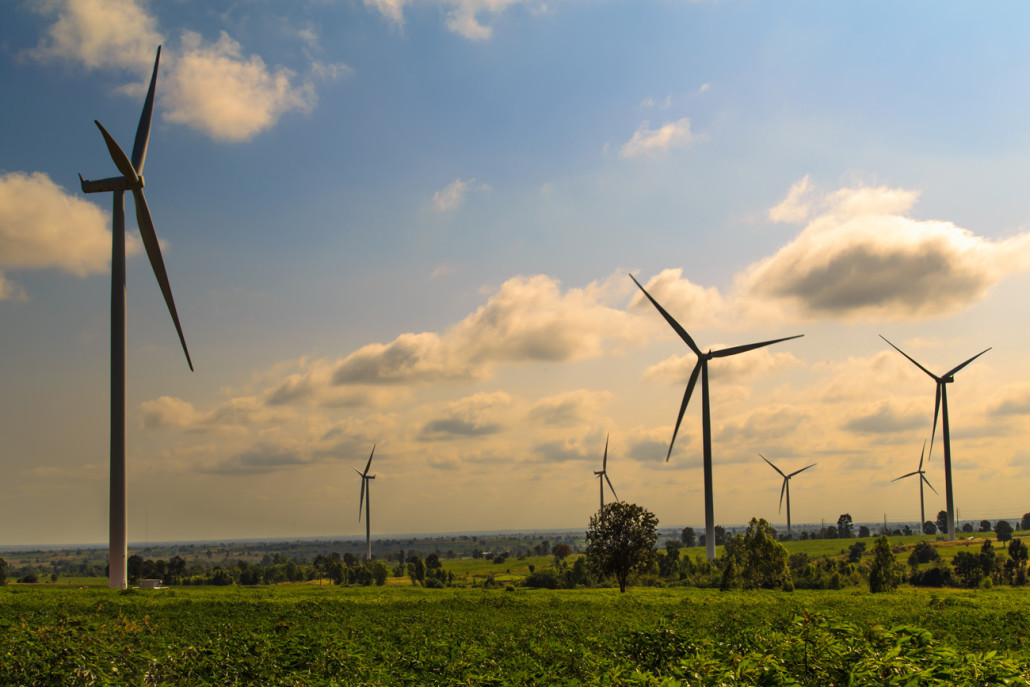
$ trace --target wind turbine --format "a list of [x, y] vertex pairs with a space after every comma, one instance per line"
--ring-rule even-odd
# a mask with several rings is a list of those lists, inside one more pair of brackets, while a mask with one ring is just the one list
[[929, 455], [932, 455], [933, 442], [939, 413], [942, 418], [942, 438], [944, 446], [945, 479], [948, 535], [948, 541], [955, 541], [955, 516], [951, 467], [950, 429], [948, 411], [946, 385], [953, 382], [955, 374], [992, 348], [984, 350], [940, 376], [934, 375], [910, 356], [880, 334], [881, 338], [936, 382], [936, 391], [934, 417], [930, 445]]
[[783, 477], [783, 483], [781, 488], [780, 503], [780, 511], [782, 511], [784, 496], [786, 494], [788, 537], [791, 533], [790, 499], [789, 492], [789, 483], [791, 478], [800, 473], [812, 467], [817, 464], [812, 464], [789, 474], [785, 474], [775, 465], [763, 455], [759, 453], [763, 460], [767, 463], [778, 473]]
[[676, 436], [699, 375], [702, 382], [702, 420], [706, 539], [706, 553], [709, 560], [715, 560], [715, 531], [712, 477], [711, 427], [708, 364], [711, 359], [731, 356], [802, 336], [798, 335], [757, 343], [742, 345], [703, 353], [683, 327], [654, 299], [630, 273], [631, 278], [654, 306], [695, 354], [698, 360], [691, 374], [680, 408], [666, 460], [669, 460]]
[[937, 495], [936, 491], [925, 476], [925, 471], [922, 469], [923, 465], [926, 443], [924, 439], [923, 448], [920, 459], [919, 468], [915, 471], [905, 474], [891, 481], [894, 482], [912, 476], [918, 475], [920, 479], [920, 506], [921, 512], [919, 528], [920, 533], [925, 522], [924, 491], [923, 486], [924, 482]]
[[604, 484], [607, 480], [608, 485], [617, 502], [619, 500], [610, 480], [607, 475], [606, 468], [608, 441], [608, 437], [606, 434], [606, 441], [602, 466], [602, 471], [594, 471], [594, 475], [598, 476], [600, 489], [600, 511], [603, 512], [604, 500]]
[[354, 471], [362, 478], [361, 495], [361, 499], [359, 503], [359, 523], [361, 520], [361, 509], [363, 504], [365, 509], [366, 533], [366, 541], [367, 545], [366, 560], [371, 560], [372, 556], [371, 540], [370, 535], [370, 488], [369, 481], [375, 479], [375, 475], [368, 474], [374, 453], [375, 445], [374, 445], [363, 473], [356, 470]]
[[109, 586], [113, 588], [127, 588], [127, 518], [125, 464], [125, 235], [124, 192], [129, 191], [133, 194], [137, 223], [146, 252], [174, 324], [191, 371], [193, 367], [176, 310], [153, 221], [143, 192], [144, 180], [142, 176], [149, 138], [160, 52], [159, 45], [148, 91], [134, 141], [131, 161], [101, 124], [95, 120], [120, 176], [88, 181], [79, 175], [82, 192], [87, 193], [112, 192], [113, 200], [111, 322], [110, 473]]

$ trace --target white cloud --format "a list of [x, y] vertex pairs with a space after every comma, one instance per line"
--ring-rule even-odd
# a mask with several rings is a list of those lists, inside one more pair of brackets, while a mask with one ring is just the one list
[[[0, 176], [0, 267], [13, 270], [54, 268], [79, 276], [108, 271], [111, 247], [110, 216], [94, 204], [67, 192], [44, 173], [9, 172]], [[0, 276], [0, 299], [24, 296], [20, 288]], [[126, 242], [127, 254], [139, 253], [139, 241], [129, 235]]]
[[809, 175], [807, 175], [798, 182], [791, 186], [787, 196], [781, 203], [769, 210], [768, 215], [772, 222], [799, 222], [808, 218], [811, 210], [811, 192]]
[[381, 14], [396, 24], [403, 25], [404, 21], [403, 10], [404, 12], [404, 6], [408, 4], [407, 0], [364, 0], [365, 7], [372, 7], [379, 11]]
[[[697, 285], [682, 276], [682, 269], [664, 269], [643, 284], [647, 290], [688, 332], [717, 324], [725, 324], [727, 303], [716, 288]], [[637, 289], [629, 307], [639, 312], [654, 311], [654, 307], [646, 298], [644, 294]]]
[[163, 100], [169, 107], [166, 117], [169, 121], [189, 125], [219, 140], [234, 141], [246, 140], [273, 126], [284, 113], [291, 111], [309, 112], [317, 101], [311, 82], [296, 84], [296, 74], [282, 67], [272, 72], [258, 55], [243, 58], [241, 46], [224, 32], [216, 43], [206, 44], [199, 34], [186, 30], [181, 39], [182, 50], [168, 79], [169, 85]]
[[793, 187], [786, 201], [773, 209], [779, 217], [801, 218], [808, 206], [821, 208], [799, 236], [771, 256], [751, 265], [736, 281], [741, 294], [752, 299], [781, 301], [803, 317], [816, 318], [830, 316], [848, 319], [876, 319], [925, 318], [946, 316], [985, 297], [990, 288], [1007, 275], [1030, 267], [1030, 232], [994, 242], [946, 221], [918, 220], [905, 216], [918, 197], [918, 192], [882, 187], [847, 188], [803, 202], [799, 199], [808, 192], [807, 177]]
[[630, 158], [642, 156], [656, 156], [675, 148], [681, 147], [691, 142], [693, 138], [690, 128], [690, 118], [682, 118], [676, 121], [666, 123], [657, 129], [648, 129], [649, 123], [644, 121], [628, 142], [623, 145], [620, 151], [620, 155], [625, 158]]
[[[490, 39], [494, 31], [490, 21], [505, 12], [511, 5], [527, 5], [532, 13], [537, 15], [550, 13], [548, 5], [540, 0], [430, 0], [424, 4], [435, 4], [444, 10], [446, 28], [470, 40], [480, 41]], [[376, 10], [398, 27], [404, 25], [404, 9], [411, 4], [410, 0], [364, 0], [365, 6]], [[485, 14], [489, 19], [483, 20]]]
[[32, 5], [36, 10], [48, 16], [57, 15], [56, 21], [48, 29], [46, 35], [29, 54], [40, 60], [66, 59], [80, 62], [89, 69], [106, 68], [123, 68], [144, 73], [153, 62], [156, 47], [164, 41], [157, 29], [155, 20], [134, 0], [46, 0]]
[[432, 206], [437, 212], [444, 213], [455, 211], [463, 204], [470, 184], [474, 183], [475, 179], [471, 179], [467, 180], [457, 179], [442, 189], [434, 193], [432, 200]]

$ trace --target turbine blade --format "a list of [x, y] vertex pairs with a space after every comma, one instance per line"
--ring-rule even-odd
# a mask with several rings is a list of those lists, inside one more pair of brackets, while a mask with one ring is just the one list
[[782, 508], [784, 495], [787, 487], [788, 482], [786, 477], [785, 477], [781, 488], [781, 492], [778, 512], [782, 512]]
[[366, 486], [366, 482], [364, 478], [362, 480], [361, 493], [361, 497], [359, 503], [359, 522], [361, 522], [363, 508], [365, 495]]
[[925, 476], [921, 474], [921, 478], [926, 484], [934, 493], [935, 494], [939, 495], [929, 481]]
[[793, 472], [788, 475], [787, 476], [788, 479], [810, 468], [815, 466], [817, 464], [812, 464], [801, 469], [800, 469]]
[[653, 298], [635, 278], [631, 273], [629, 276], [645, 295], [648, 299], [697, 356], [701, 357], [702, 353], [694, 341], [681, 325]]
[[763, 455], [759, 453], [760, 457], [766, 462], [783, 477], [786, 478], [787, 476], [776, 466]]
[[988, 348], [947, 372], [943, 377], [949, 377], [953, 375], [962, 369], [973, 361], [987, 352], [992, 348]]
[[101, 132], [113, 161], [118, 169], [129, 182], [132, 187], [138, 186], [139, 182], [139, 177], [135, 169], [118, 144], [98, 121], [94, 120], [96, 125]]
[[609, 437], [606, 434], [606, 442], [604, 452], [602, 471], [603, 473], [606, 469], [607, 454]]
[[917, 475], [922, 474], [918, 471], [914, 471], [916, 472], [911, 472], [901, 476], [890, 481], [894, 482], [915, 475]]
[[148, 206], [142, 188], [136, 187], [133, 191], [138, 226], [145, 249], [177, 332], [190, 369], [194, 370], [177, 313], [167, 274], [163, 261], [158, 241]]
[[158, 67], [160, 56], [161, 46], [158, 46], [152, 75], [146, 99], [137, 130], [133, 149], [131, 162], [137, 174], [142, 174], [146, 156], [152, 117]]
[[934, 442], [936, 429], [941, 403], [941, 383], [939, 380], [936, 386], [935, 406], [929, 452], [927, 456], [928, 462], [932, 455], [932, 450]]
[[699, 359], [689, 379], [688, 383], [679, 412], [667, 455], [666, 462], [670, 459], [672, 449], [686, 409], [701, 369], [702, 361]]
[[612, 493], [616, 500], [619, 500], [612, 484], [610, 480], [610, 478], [608, 478], [607, 474], [604, 474], [604, 478], [608, 484], [609, 487]]
[[925, 373], [935, 380], [940, 382], [940, 379], [907, 354], [880, 334], [880, 338], [882, 339]]
[[370, 468], [370, 465], [372, 461], [372, 456], [373, 458], [375, 447], [375, 443], [367, 463], [364, 471], [363, 476], [367, 475]]
[[767, 346], [784, 341], [799, 338], [805, 335], [796, 335], [768, 341], [738, 346], [711, 352], [711, 357], [718, 358], [730, 356]]
[[924, 440], [923, 448], [921, 452], [919, 467], [918, 469], [921, 473], [923, 465], [926, 446], [926, 440]]

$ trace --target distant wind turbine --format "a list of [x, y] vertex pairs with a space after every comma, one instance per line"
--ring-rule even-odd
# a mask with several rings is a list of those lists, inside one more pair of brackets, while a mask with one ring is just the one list
[[953, 542], [956, 538], [955, 529], [955, 515], [951, 466], [950, 430], [947, 400], [947, 384], [954, 382], [954, 375], [966, 366], [992, 348], [984, 350], [940, 376], [933, 374], [907, 354], [880, 334], [882, 339], [935, 381], [936, 385], [935, 407], [928, 459], [932, 454], [933, 444], [939, 413], [942, 419], [942, 439], [944, 447], [945, 479], [948, 536], [948, 540]]
[[142, 176], [150, 132], [160, 52], [159, 45], [148, 91], [136, 134], [131, 161], [99, 122], [95, 123], [121, 176], [89, 181], [78, 175], [83, 193], [112, 192], [113, 198], [111, 324], [110, 474], [109, 587], [127, 588], [127, 521], [125, 459], [125, 235], [124, 191], [133, 193], [138, 228], [148, 257], [174, 324], [191, 371], [193, 367], [176, 310], [153, 221], [143, 192], [144, 180]]
[[706, 553], [709, 560], [715, 560], [715, 531], [712, 474], [711, 422], [710, 413], [708, 363], [711, 359], [731, 356], [802, 336], [798, 335], [757, 343], [749, 344], [703, 353], [683, 327], [654, 299], [630, 273], [631, 278], [648, 299], [695, 354], [698, 360], [691, 374], [680, 408], [666, 460], [669, 460], [675, 439], [683, 417], [699, 375], [702, 382], [702, 414], [706, 541]]
[[600, 489], [600, 510], [603, 511], [604, 501], [604, 485], [606, 481], [613, 495], [618, 502], [617, 495], [607, 474], [606, 469], [608, 442], [608, 436], [606, 436], [606, 442], [604, 452], [603, 462], [601, 471], [594, 471], [594, 475], [598, 476]]
[[918, 475], [920, 483], [920, 520], [919, 529], [921, 533], [923, 525], [926, 522], [925, 517], [924, 494], [923, 483], [930, 487], [933, 492], [937, 495], [936, 491], [925, 476], [925, 472], [923, 468], [924, 457], [926, 448], [926, 443], [924, 439], [923, 448], [920, 459], [919, 468], [915, 471], [906, 474], [892, 480], [892, 483], [908, 477]]
[[812, 464], [788, 474], [784, 474], [781, 470], [763, 455], [759, 453], [763, 460], [767, 463], [778, 473], [783, 477], [783, 481], [781, 491], [779, 508], [782, 512], [784, 497], [786, 494], [787, 518], [788, 537], [791, 533], [791, 521], [790, 500], [789, 487], [790, 479], [796, 475], [812, 467], [817, 464]]
[[363, 473], [356, 470], [354, 471], [362, 478], [361, 495], [361, 499], [359, 503], [359, 523], [361, 520], [361, 509], [363, 504], [365, 509], [366, 535], [367, 552], [366, 553], [366, 560], [371, 560], [372, 556], [371, 540], [370, 535], [370, 486], [369, 481], [375, 479], [376, 475], [368, 475], [374, 453], [375, 445], [374, 445]]

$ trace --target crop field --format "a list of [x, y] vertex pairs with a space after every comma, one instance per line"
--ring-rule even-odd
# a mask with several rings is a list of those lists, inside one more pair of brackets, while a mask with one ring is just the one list
[[616, 590], [428, 589], [413, 587], [349, 588], [306, 584], [263, 587], [188, 588], [121, 592], [95, 587], [9, 585], [0, 589], [0, 685], [304, 685], [419, 684], [534, 685], [564, 684], [661, 685], [795, 684], [800, 685], [884, 684], [1030, 684], [1030, 613], [1026, 589], [904, 591], [875, 595], [853, 589], [834, 592], [719, 592], [715, 590], [636, 588], [623, 595]]

